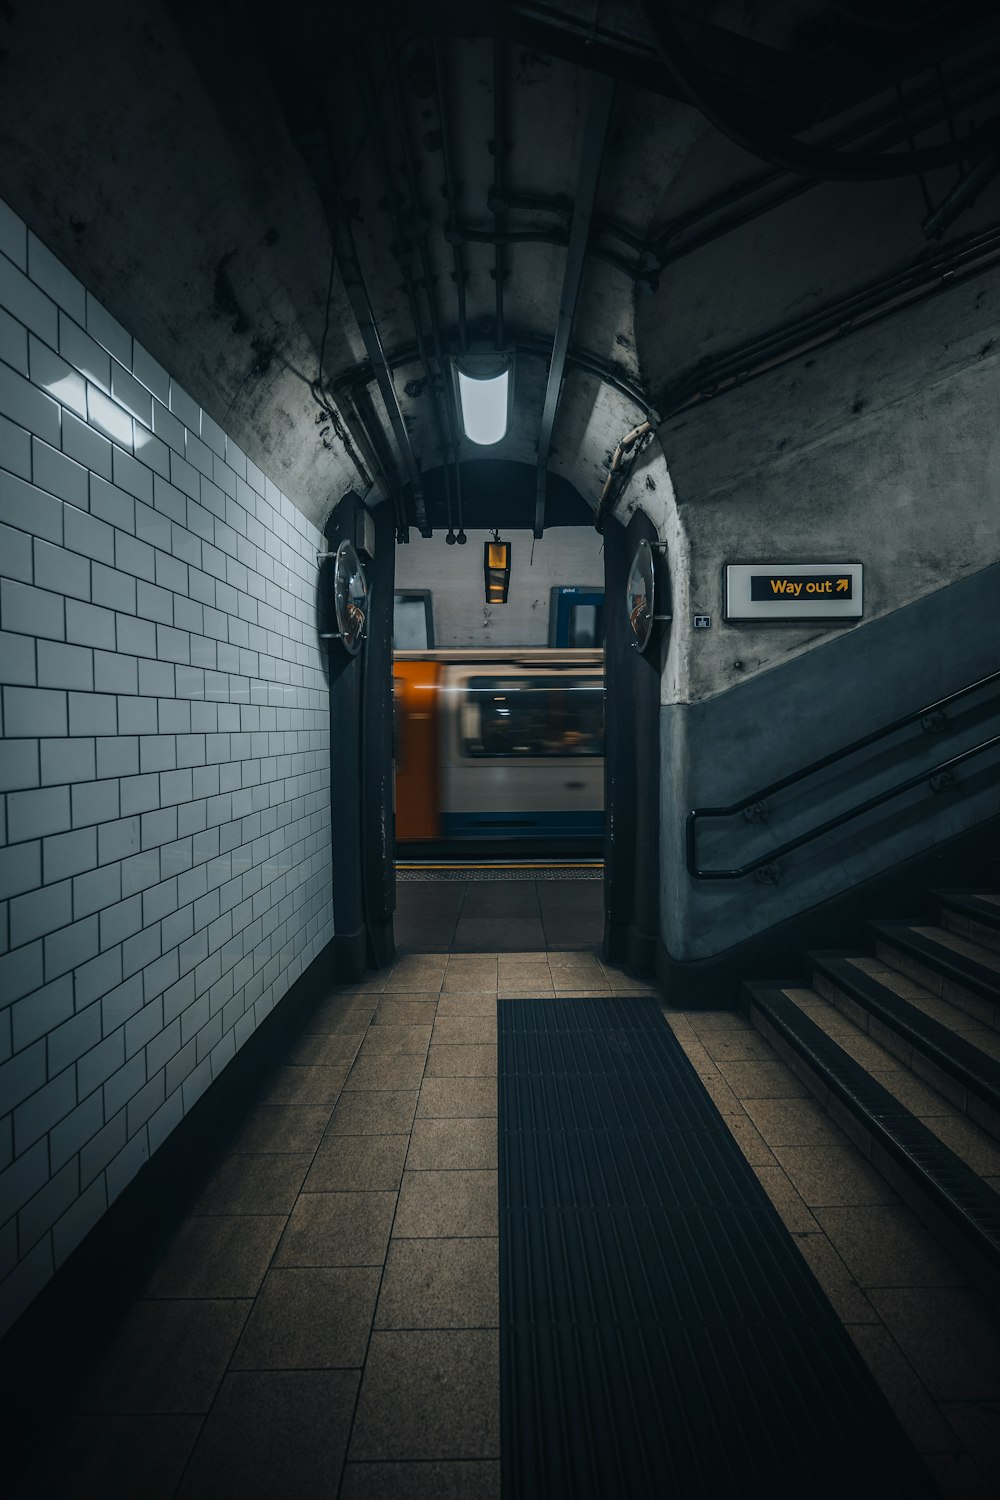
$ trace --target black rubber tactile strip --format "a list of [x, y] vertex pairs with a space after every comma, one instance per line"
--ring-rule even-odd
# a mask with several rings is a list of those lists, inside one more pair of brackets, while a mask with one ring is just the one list
[[909, 1043], [978, 1098], [1000, 1113], [1000, 1062], [883, 985], [877, 977], [860, 969], [838, 953], [812, 952], [807, 955], [815, 971], [824, 975], [847, 996]]
[[984, 1263], [994, 1269], [1000, 1285], [1000, 1196], [981, 1181], [978, 1175], [902, 1104], [892, 1093], [874, 1079], [776, 985], [750, 981], [744, 985], [744, 996], [871, 1134], [873, 1140], [918, 1183], [928, 1200], [962, 1233]]
[[929, 1496], [938, 1493], [651, 996], [498, 1001], [501, 1410], [502, 1494], [512, 1500], [693, 1500], [764, 1495], [869, 1500], [888, 1495]]
[[913, 926], [925, 925], [919, 922], [912, 924], [904, 922], [871, 921], [866, 925], [875, 939], [894, 947], [983, 999], [1000, 1005], [1000, 971], [960, 953], [946, 945], [913, 930]]

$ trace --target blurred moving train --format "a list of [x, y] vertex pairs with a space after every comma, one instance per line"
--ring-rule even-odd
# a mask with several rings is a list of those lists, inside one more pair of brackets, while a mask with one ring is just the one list
[[535, 649], [496, 651], [456, 650], [396, 652], [394, 659], [396, 845], [487, 847], [498, 842], [539, 853], [599, 853], [603, 831], [604, 722], [603, 651]]

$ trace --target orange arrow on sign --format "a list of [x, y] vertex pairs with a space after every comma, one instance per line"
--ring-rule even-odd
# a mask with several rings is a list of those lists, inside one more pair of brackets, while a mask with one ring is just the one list
[[837, 592], [847, 592], [849, 585], [849, 580], [845, 579], [839, 579], [837, 583]]

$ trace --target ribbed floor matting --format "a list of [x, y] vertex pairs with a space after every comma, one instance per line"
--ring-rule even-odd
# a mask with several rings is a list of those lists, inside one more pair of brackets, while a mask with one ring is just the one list
[[521, 999], [498, 1002], [502, 1436], [503, 1495], [510, 1500], [689, 1500], [705, 1496], [839, 1497], [930, 1496], [936, 1490], [651, 998]]

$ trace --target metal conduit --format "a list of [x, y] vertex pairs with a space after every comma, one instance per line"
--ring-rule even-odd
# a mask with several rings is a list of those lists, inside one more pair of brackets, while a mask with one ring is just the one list
[[[439, 407], [433, 373], [426, 349], [417, 295], [409, 263], [408, 245], [403, 229], [392, 169], [387, 157], [376, 100], [374, 99], [366, 59], [359, 48], [357, 53], [368, 132], [375, 146], [379, 171], [384, 187], [418, 351], [426, 376], [431, 399], [432, 414], [442, 460], [446, 467], [446, 496], [450, 527], [451, 505], [451, 478], [447, 463], [447, 444]], [[394, 88], [397, 81], [391, 56], [386, 66], [392, 71]]]
[[843, 336], [858, 326], [867, 326], [1000, 262], [1000, 224], [971, 236], [930, 259], [872, 283], [815, 314], [783, 328], [721, 358], [668, 390], [660, 404], [664, 421], [690, 407], [787, 362], [819, 344]]
[[[435, 38], [433, 42], [436, 90], [448, 212], [447, 238], [449, 228], [457, 223], [457, 206], [451, 152], [450, 129], [446, 103], [445, 71], [440, 42]], [[467, 346], [467, 321], [464, 255], [460, 241], [452, 241], [452, 245], [458, 316], [459, 349], [464, 352]], [[466, 539], [463, 510], [460, 447], [460, 436], [456, 426], [453, 430], [453, 456], [456, 509], [459, 530], [457, 540], [464, 543]], [[451, 384], [451, 369], [441, 374]], [[454, 402], [454, 389], [452, 385], [452, 402]]]
[[[504, 201], [506, 136], [504, 84], [505, 80], [506, 46], [499, 36], [494, 42], [494, 185], [494, 231], [499, 234], [506, 209]], [[498, 351], [503, 349], [505, 342], [504, 307], [504, 254], [502, 245], [498, 240], [495, 251], [495, 346]]]
[[740, 110], [727, 87], [708, 71], [675, 23], [669, 7], [647, 0], [638, 3], [668, 72], [713, 125], [742, 148], [788, 171], [837, 180], [882, 180], [955, 164], [963, 157], [974, 159], [995, 147], [1000, 123], [996, 117], [969, 132], [961, 141], [891, 153], [845, 152], [806, 142]]
[[[446, 356], [443, 348], [425, 210], [420, 200], [419, 187], [408, 134], [405, 127], [404, 109], [397, 60], [392, 66], [394, 99], [397, 127], [411, 199], [418, 248], [436, 361], [442, 386], [441, 395], [444, 407], [449, 439], [446, 462], [449, 466], [456, 465], [458, 433], [455, 393]], [[446, 497], [448, 521], [448, 540], [453, 541], [451, 467], [446, 469]], [[436, 388], [433, 392], [435, 415], [438, 409]]]
[[538, 447], [536, 504], [533, 533], [537, 539], [543, 534], [549, 452], [561, 391], [573, 321], [585, 263], [592, 211], [596, 200], [605, 145], [614, 97], [615, 82], [600, 75], [593, 75], [584, 132], [572, 223], [570, 230], [560, 303], [544, 400]]

